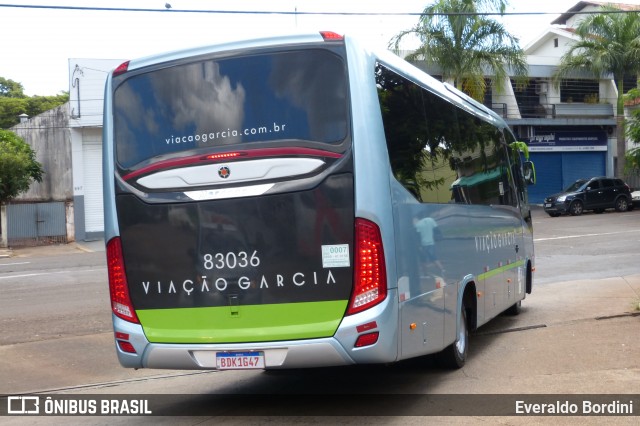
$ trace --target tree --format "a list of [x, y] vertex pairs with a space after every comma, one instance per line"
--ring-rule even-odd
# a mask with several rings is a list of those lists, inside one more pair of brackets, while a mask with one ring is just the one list
[[0, 97], [15, 98], [23, 98], [27, 96], [24, 93], [24, 89], [22, 84], [6, 78], [0, 77]]
[[0, 76], [0, 129], [7, 129], [19, 123], [19, 115], [26, 114], [30, 117], [32, 117], [63, 104], [69, 100], [69, 96], [68, 92], [62, 92], [54, 96], [36, 96], [30, 97], [24, 94], [24, 89], [22, 84]]
[[[640, 174], [640, 146], [635, 146], [625, 153], [625, 175], [636, 174]], [[632, 111], [629, 119], [626, 125], [627, 135], [633, 142], [636, 145], [640, 144], [640, 109], [637, 108]], [[630, 104], [635, 105], [640, 104], [640, 89], [634, 88], [624, 95], [624, 102], [630, 102]]]
[[482, 101], [486, 90], [485, 75], [489, 74], [496, 84], [504, 82], [510, 74], [522, 78], [526, 77], [528, 69], [524, 53], [518, 43], [518, 39], [510, 35], [502, 24], [482, 14], [497, 10], [503, 14], [508, 0], [437, 0], [434, 4], [426, 7], [417, 25], [411, 29], [397, 34], [390, 42], [390, 46], [398, 50], [400, 41], [409, 34], [416, 35], [422, 44], [415, 52], [407, 56], [408, 60], [422, 59], [440, 68], [444, 81], [452, 81], [456, 87], [478, 100]]
[[11, 127], [18, 123], [19, 123], [19, 115], [25, 113], [27, 109], [27, 102], [25, 98], [20, 98], [0, 97], [0, 129], [6, 129]]
[[41, 164], [35, 158], [35, 153], [31, 147], [21, 138], [14, 133], [6, 130], [0, 130], [0, 203], [4, 203], [23, 192], [27, 191], [33, 181], [41, 182], [44, 172]]
[[611, 6], [602, 6], [602, 13], [587, 16], [577, 27], [575, 32], [581, 39], [569, 48], [566, 54], [561, 58], [561, 62], [553, 78], [556, 85], [563, 79], [578, 71], [590, 73], [598, 79], [611, 74], [617, 85], [618, 92], [616, 113], [617, 129], [617, 161], [616, 174], [620, 177], [624, 176], [626, 143], [625, 142], [625, 132], [624, 103], [623, 99], [624, 89], [624, 75], [637, 75], [640, 71], [640, 11], [628, 11], [624, 13], [618, 8]]
[[63, 104], [69, 100], [69, 96], [67, 92], [62, 93], [54, 96], [12, 97], [0, 95], [0, 128], [5, 129], [9, 128], [19, 123], [19, 115], [24, 113], [31, 117], [35, 116]]

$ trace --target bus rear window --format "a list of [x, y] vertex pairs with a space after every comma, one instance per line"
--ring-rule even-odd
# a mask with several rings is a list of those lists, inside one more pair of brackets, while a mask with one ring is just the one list
[[336, 145], [341, 143], [348, 135], [348, 98], [346, 66], [342, 57], [326, 49], [308, 49], [207, 60], [177, 65], [134, 75], [117, 86], [114, 95], [114, 134], [117, 162], [120, 167], [128, 169], [148, 159], [206, 148], [283, 140], [304, 141]]

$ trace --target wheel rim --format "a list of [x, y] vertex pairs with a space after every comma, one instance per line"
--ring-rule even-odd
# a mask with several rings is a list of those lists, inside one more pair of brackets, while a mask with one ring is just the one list
[[582, 213], [582, 207], [581, 203], [577, 202], [575, 204], [574, 202], [572, 209], [573, 213], [577, 215]]
[[627, 210], [628, 205], [625, 199], [620, 199], [618, 202], [618, 209], [619, 211], [623, 211]]

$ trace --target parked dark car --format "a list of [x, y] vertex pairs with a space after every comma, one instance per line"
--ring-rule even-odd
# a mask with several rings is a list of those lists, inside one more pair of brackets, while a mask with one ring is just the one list
[[589, 179], [579, 179], [560, 193], [549, 196], [544, 200], [544, 209], [546, 213], [553, 217], [559, 216], [566, 213], [576, 216], [581, 214], [586, 210], [592, 210], [599, 214], [607, 209], [613, 208], [621, 213], [628, 210], [632, 207], [631, 189], [622, 179], [602, 177], [594, 177]]

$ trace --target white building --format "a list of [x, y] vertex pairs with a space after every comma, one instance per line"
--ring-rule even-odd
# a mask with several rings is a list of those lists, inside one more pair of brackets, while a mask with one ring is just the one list
[[69, 123], [72, 152], [73, 188], [75, 235], [77, 240], [90, 240], [102, 237], [104, 229], [103, 218], [102, 175], [102, 130], [104, 90], [107, 74], [125, 60], [114, 59], [69, 59], [69, 87], [70, 93], [69, 110]]
[[[501, 113], [520, 139], [528, 143], [538, 174], [538, 183], [530, 188], [530, 201], [540, 203], [545, 196], [559, 191], [577, 179], [600, 175], [615, 176], [616, 152], [616, 106], [618, 91], [615, 82], [608, 76], [597, 79], [590, 75], [577, 73], [561, 82], [559, 86], [552, 84], [551, 79], [562, 57], [579, 38], [573, 29], [588, 15], [580, 12], [598, 12], [602, 6], [612, 2], [580, 1], [555, 20], [530, 43], [524, 49], [529, 67], [530, 85], [525, 89], [518, 91], [513, 83], [504, 96], [493, 96], [491, 100], [493, 109]], [[625, 91], [635, 86], [636, 76], [630, 76], [625, 82]], [[640, 6], [615, 3], [615, 7], [624, 10], [638, 9]]]

